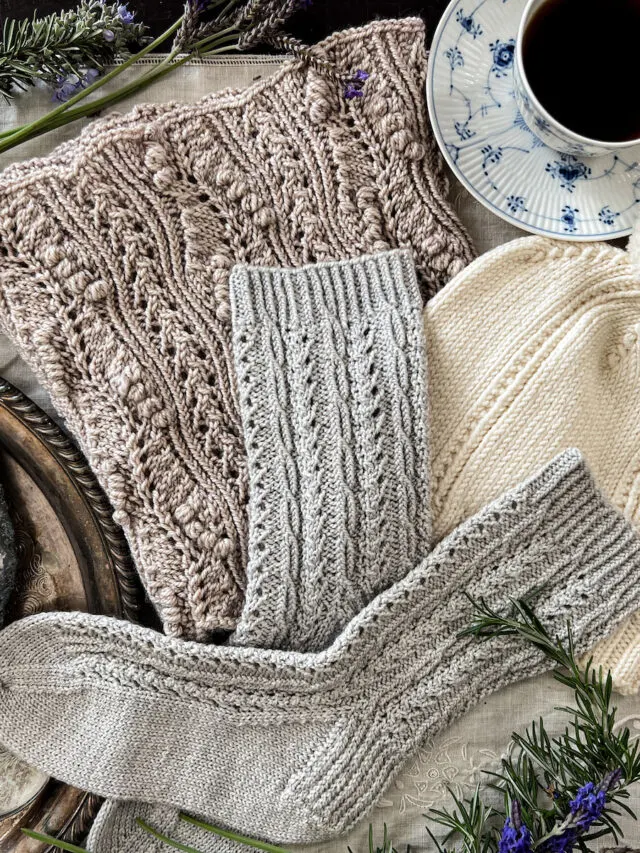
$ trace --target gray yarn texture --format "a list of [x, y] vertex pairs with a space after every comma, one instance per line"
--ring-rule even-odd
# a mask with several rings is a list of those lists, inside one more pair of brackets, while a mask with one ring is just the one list
[[[233, 344], [249, 470], [250, 492], [250, 554], [245, 605], [232, 644], [305, 651], [322, 650], [375, 595], [406, 575], [428, 551], [431, 530], [425, 356], [420, 297], [411, 255], [406, 251], [393, 251], [350, 261], [324, 263], [293, 269], [235, 266], [230, 281], [234, 333]], [[177, 810], [156, 805], [108, 800], [92, 830], [88, 845], [93, 853], [120, 851], [153, 853], [162, 846], [140, 830], [135, 819], [142, 816], [170, 837], [202, 849], [234, 846], [179, 821]]]
[[[203, 851], [229, 849], [225, 842], [177, 823], [180, 808], [246, 833], [282, 843], [310, 842], [341, 833], [365, 816], [404, 762], [422, 742], [493, 690], [546, 668], [540, 654], [513, 639], [480, 643], [457, 636], [472, 616], [466, 592], [499, 608], [539, 590], [536, 611], [552, 629], [562, 634], [570, 617], [579, 649], [586, 649], [639, 605], [640, 544], [627, 522], [601, 495], [578, 451], [564, 452], [534, 478], [485, 508], [427, 554], [430, 526], [424, 491], [428, 485], [422, 342], [416, 322], [410, 261], [401, 251], [348, 264], [328, 264], [295, 272], [240, 268], [233, 274], [234, 346], [251, 478], [249, 591], [233, 646], [203, 646], [166, 637], [128, 623], [84, 614], [45, 614], [21, 621], [0, 633], [0, 742], [54, 776], [100, 794], [133, 802], [108, 801], [88, 842], [93, 853], [150, 853], [161, 849], [135, 826], [136, 815]], [[379, 524], [395, 546], [386, 550]]]
[[433, 735], [491, 691], [544, 670], [548, 664], [537, 651], [511, 638], [481, 643], [457, 635], [470, 622], [471, 610], [465, 592], [499, 609], [542, 588], [536, 606], [540, 618], [559, 635], [570, 617], [579, 652], [585, 650], [640, 605], [640, 543], [630, 526], [599, 492], [579, 452], [567, 450], [532, 479], [508, 493], [457, 528], [403, 579], [369, 603], [323, 652], [306, 653], [255, 648], [203, 646], [166, 637], [136, 625], [87, 614], [41, 614], [12, 624], [0, 634], [0, 741], [24, 759], [63, 780], [103, 795], [165, 803], [282, 843], [310, 842], [345, 831], [368, 812], [402, 764], [428, 735]]
[[233, 318], [233, 344], [248, 462], [250, 488], [248, 581], [244, 608], [232, 642], [240, 645], [316, 652], [326, 648], [348, 622], [375, 596], [406, 575], [429, 550], [431, 531], [424, 334], [419, 289], [409, 251], [394, 251], [349, 261], [323, 263], [292, 270], [235, 266], [230, 281]]

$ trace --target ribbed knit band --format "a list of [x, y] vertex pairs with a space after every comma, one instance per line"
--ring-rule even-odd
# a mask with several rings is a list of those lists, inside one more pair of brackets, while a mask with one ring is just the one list
[[3, 489], [0, 486], [0, 629], [4, 625], [5, 611], [15, 583], [17, 564], [17, 558], [13, 525], [10, 518], [7, 504]]
[[326, 652], [302, 653], [184, 643], [132, 624], [84, 614], [43, 614], [16, 622], [0, 633], [0, 741], [18, 755], [62, 780], [101, 794], [176, 806], [284, 843], [306, 842], [344, 831], [367, 813], [399, 768], [427, 736], [436, 733], [481, 698], [512, 681], [535, 674], [549, 665], [538, 651], [512, 638], [482, 643], [457, 636], [472, 615], [466, 593], [497, 608], [507, 607], [512, 599], [537, 593], [536, 612], [553, 633], [562, 635], [570, 618], [578, 650], [584, 651], [640, 604], [640, 542], [622, 516], [601, 496], [577, 451], [562, 454], [530, 481], [508, 493], [462, 525], [403, 579], [362, 609]]
[[325, 649], [347, 622], [380, 592], [404, 576], [428, 551], [431, 532], [425, 361], [420, 298], [411, 257], [405, 250], [350, 261], [325, 263], [294, 270], [236, 267], [231, 276], [234, 346], [242, 418], [249, 461], [250, 519], [248, 582], [245, 606], [233, 640], [238, 645], [311, 651]]
[[424, 27], [419, 19], [374, 22], [365, 28], [338, 33], [313, 49], [342, 75], [358, 68], [369, 70], [365, 98], [346, 101], [337, 82], [322, 77], [305, 62], [295, 61], [245, 91], [214, 94], [196, 104], [138, 108], [128, 115], [103, 120], [46, 159], [8, 168], [0, 179], [0, 325], [15, 341], [81, 443], [124, 528], [145, 585], [170, 635], [207, 640], [213, 630], [234, 628], [242, 606], [247, 556], [247, 470], [232, 363], [228, 275], [235, 262], [292, 266], [402, 247], [411, 249], [424, 295], [431, 295], [472, 258], [470, 244], [445, 199], [446, 183], [426, 117]]
[[[583, 452], [601, 489], [635, 526], [640, 528], [640, 272], [634, 269], [628, 253], [604, 244], [575, 245], [534, 237], [513, 241], [484, 255], [460, 274], [425, 307], [432, 431], [433, 520], [436, 540], [568, 446], [576, 446]], [[630, 694], [640, 689], [640, 612], [618, 634], [594, 650], [596, 662], [611, 670], [616, 688]]]

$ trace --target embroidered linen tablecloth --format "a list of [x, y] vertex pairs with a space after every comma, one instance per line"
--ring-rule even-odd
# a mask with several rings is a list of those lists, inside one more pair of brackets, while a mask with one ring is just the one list
[[[383, 824], [387, 824], [395, 846], [403, 852], [408, 844], [415, 850], [433, 851], [433, 845], [426, 832], [424, 815], [430, 808], [450, 805], [449, 787], [458, 795], [468, 794], [483, 777], [483, 771], [498, 769], [512, 731], [522, 732], [532, 720], [543, 715], [551, 732], [560, 730], [565, 718], [554, 707], [565, 704], [572, 697], [550, 676], [542, 676], [501, 691], [488, 699], [431, 741], [426, 742], [393, 782], [370, 818], [381, 844]], [[210, 92], [226, 88], [242, 88], [275, 71], [283, 60], [277, 57], [243, 56], [205, 60], [184, 66], [168, 79], [163, 80], [136, 96], [136, 100], [193, 102]], [[489, 213], [452, 179], [451, 197], [480, 254], [524, 233]], [[49, 398], [6, 337], [0, 335], [0, 374], [16, 385], [50, 414], [57, 417]], [[22, 123], [41, 115], [50, 105], [50, 94], [37, 90], [0, 107], [0, 121], [3, 128]], [[83, 125], [77, 123], [0, 156], [0, 169], [14, 160], [45, 155], [61, 142], [77, 134]], [[356, 853], [364, 853], [368, 845], [368, 819], [343, 838], [320, 845], [296, 849], [313, 853], [346, 853], [347, 845]], [[640, 697], [618, 697], [618, 725], [630, 727], [633, 738], [640, 737]], [[637, 847], [640, 836], [632, 821], [622, 819], [627, 842]], [[640, 812], [640, 786], [636, 786], [629, 805]], [[118, 111], [125, 111], [134, 104], [131, 99], [118, 105]], [[0, 785], [0, 814], [8, 807], [1, 800], [3, 793]], [[4, 758], [0, 750], [0, 768]]]

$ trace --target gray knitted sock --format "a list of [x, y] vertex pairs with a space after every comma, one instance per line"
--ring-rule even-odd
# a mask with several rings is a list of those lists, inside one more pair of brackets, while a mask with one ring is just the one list
[[84, 614], [43, 614], [15, 623], [0, 633], [0, 741], [21, 757], [61, 779], [100, 794], [174, 805], [250, 832], [287, 843], [312, 841], [347, 829], [368, 811], [405, 759], [424, 741], [492, 690], [545, 669], [540, 653], [511, 638], [480, 644], [457, 636], [471, 616], [465, 591], [497, 608], [542, 586], [536, 609], [545, 624], [562, 634], [570, 617], [579, 652], [584, 650], [640, 605], [640, 542], [622, 516], [600, 495], [578, 451], [567, 451], [529, 482], [510, 492], [461, 525], [403, 579], [378, 597], [355, 617], [327, 650], [317, 653], [206, 646], [178, 641], [131, 624]]
[[233, 642], [238, 645], [317, 652], [327, 647], [348, 621], [376, 595], [405, 576], [428, 551], [431, 531], [424, 340], [420, 297], [412, 261], [408, 251], [394, 251], [352, 261], [332, 262], [285, 270], [236, 266], [231, 277], [234, 350], [249, 469], [250, 495], [250, 547], [246, 600]]
[[[246, 602], [232, 642], [237, 645], [307, 651], [325, 649], [349, 620], [380, 592], [406, 575], [428, 551], [430, 532], [426, 381], [421, 302], [413, 264], [408, 251], [393, 251], [351, 261], [321, 263], [291, 270], [235, 266], [230, 282], [233, 317], [233, 341], [250, 481], [250, 550]], [[184, 835], [202, 835], [178, 820], [176, 811], [157, 805], [108, 801], [90, 837], [90, 849], [96, 853], [135, 849], [153, 851], [157, 845], [135, 823], [144, 814], [154, 826], [189, 844]]]

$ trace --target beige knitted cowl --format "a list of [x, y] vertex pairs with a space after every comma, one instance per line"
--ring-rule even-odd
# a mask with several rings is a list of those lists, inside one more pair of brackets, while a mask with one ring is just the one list
[[346, 101], [336, 85], [299, 62], [290, 62], [274, 76], [245, 91], [212, 95], [195, 105], [141, 106], [128, 115], [99, 122], [48, 158], [12, 167], [0, 177], [0, 325], [17, 344], [80, 442], [125, 531], [144, 584], [170, 635], [205, 640], [217, 629], [233, 629], [242, 606], [247, 554], [247, 470], [231, 354], [228, 272], [236, 262], [284, 266], [351, 257], [395, 247], [411, 249], [424, 298], [430, 296], [472, 259], [471, 245], [447, 204], [441, 165], [427, 123], [424, 94], [425, 60], [423, 23], [417, 19], [378, 22], [333, 36], [315, 49], [342, 73], [363, 69], [370, 73], [363, 98]]

